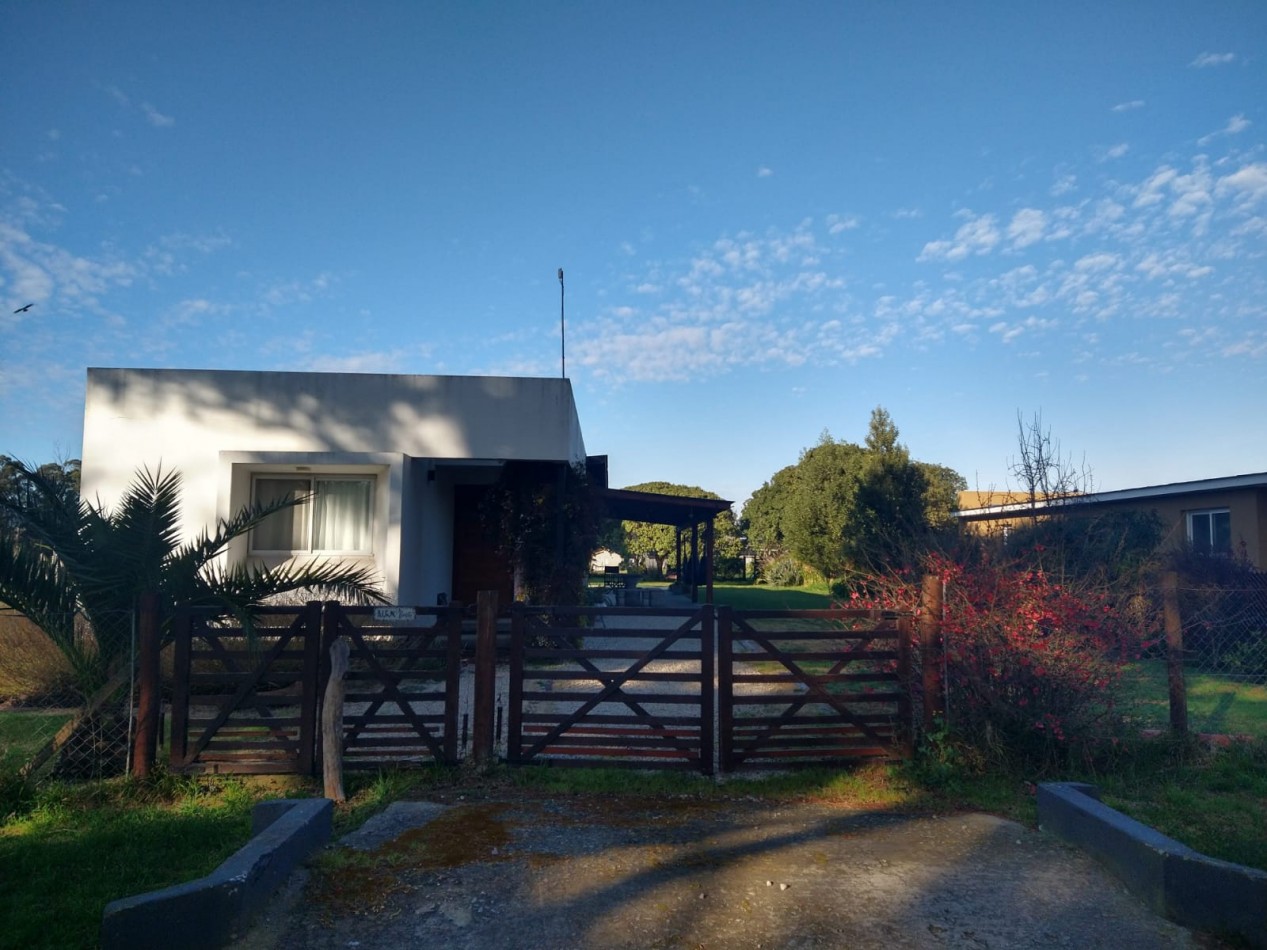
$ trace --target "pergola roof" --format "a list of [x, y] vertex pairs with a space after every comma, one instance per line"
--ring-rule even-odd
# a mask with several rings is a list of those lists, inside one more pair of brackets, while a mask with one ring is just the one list
[[731, 507], [732, 502], [721, 499], [690, 497], [608, 488], [600, 492], [608, 516], [615, 519], [668, 525], [684, 528], [705, 522]]

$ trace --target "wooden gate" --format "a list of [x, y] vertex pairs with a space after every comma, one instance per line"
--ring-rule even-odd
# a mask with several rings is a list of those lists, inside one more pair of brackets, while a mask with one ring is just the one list
[[313, 602], [302, 608], [262, 608], [255, 615], [250, 632], [239, 623], [207, 610], [179, 609], [174, 618], [175, 643], [172, 712], [171, 769], [178, 772], [262, 773], [311, 772], [313, 767], [322, 605]]
[[[329, 647], [339, 637], [346, 637], [350, 648], [343, 716], [343, 765], [351, 769], [432, 762], [456, 764], [459, 756], [458, 724], [462, 623], [463, 610], [459, 607], [377, 608], [359, 607], [328, 603], [325, 610], [322, 658], [328, 667]], [[322, 683], [329, 677], [329, 670], [323, 668]], [[398, 619], [383, 619], [386, 614]]]
[[740, 767], [767, 768], [830, 764], [852, 759], [909, 757], [911, 739], [910, 666], [912, 622], [910, 616], [889, 612], [850, 610], [738, 611], [723, 606], [718, 612], [718, 715], [721, 770], [730, 772]]
[[[510, 609], [511, 619], [507, 759], [511, 764], [597, 765], [713, 771], [714, 737], [714, 618], [711, 606], [694, 609], [551, 608], [516, 605]], [[601, 617], [611, 625], [596, 626]], [[675, 626], [665, 630], [665, 617]]]

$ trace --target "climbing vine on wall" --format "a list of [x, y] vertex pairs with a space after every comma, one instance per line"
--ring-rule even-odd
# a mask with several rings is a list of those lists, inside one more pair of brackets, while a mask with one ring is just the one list
[[516, 596], [535, 604], [583, 604], [590, 559], [597, 547], [602, 505], [583, 465], [568, 466], [557, 463], [516, 461], [505, 464], [501, 479], [487, 497], [481, 514], [502, 555], [514, 565], [517, 582]]

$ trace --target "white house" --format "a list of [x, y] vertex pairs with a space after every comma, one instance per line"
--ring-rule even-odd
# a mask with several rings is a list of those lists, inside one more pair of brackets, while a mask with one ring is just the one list
[[102, 368], [88, 369], [81, 486], [83, 497], [113, 508], [140, 468], [178, 470], [183, 476], [183, 533], [188, 538], [254, 500], [263, 501], [297, 491], [312, 494], [313, 500], [238, 540], [227, 556], [236, 563], [252, 557], [277, 563], [293, 557], [333, 557], [367, 563], [381, 578], [386, 597], [397, 603], [434, 604], [439, 597], [470, 602], [491, 571], [505, 571], [478, 525], [478, 502], [508, 460], [585, 463], [586, 454], [570, 383], [567, 379]]

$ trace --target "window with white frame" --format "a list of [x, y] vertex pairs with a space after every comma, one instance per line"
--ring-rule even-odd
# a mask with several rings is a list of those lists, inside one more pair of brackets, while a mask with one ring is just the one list
[[273, 513], [251, 532], [251, 553], [371, 554], [372, 510], [374, 479], [370, 477], [340, 476], [263, 475], [254, 476], [252, 485], [253, 501], [257, 504], [270, 504], [284, 499], [307, 498], [308, 502]]
[[1231, 555], [1231, 538], [1230, 511], [1225, 508], [1187, 512], [1188, 539], [1195, 553], [1208, 555]]

